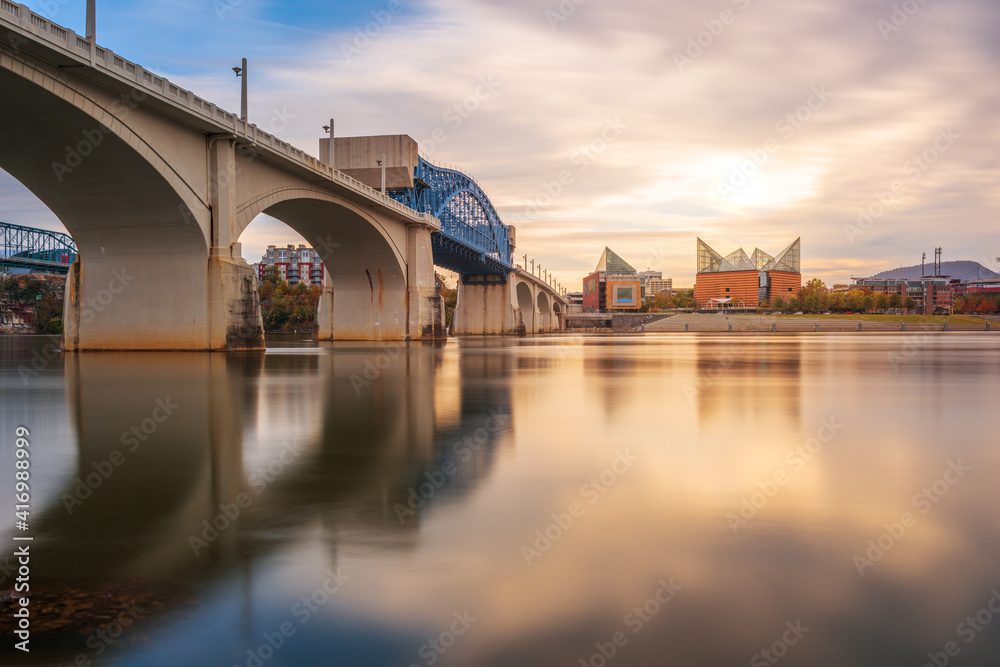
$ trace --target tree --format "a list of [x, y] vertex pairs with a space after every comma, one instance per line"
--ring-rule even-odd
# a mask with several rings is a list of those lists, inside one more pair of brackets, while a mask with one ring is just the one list
[[658, 309], [666, 309], [673, 306], [674, 300], [669, 291], [666, 290], [659, 292], [655, 295], [653, 305]]
[[836, 312], [842, 312], [846, 310], [844, 293], [840, 292], [836, 292], [829, 295], [829, 310]]
[[788, 302], [786, 309], [789, 312], [795, 312], [799, 311], [801, 307], [799, 299], [796, 297], [791, 297]]
[[886, 310], [889, 306], [888, 307], [889, 297], [883, 291], [876, 296], [875, 303], [877, 310]]
[[916, 303], [913, 297], [907, 297], [904, 302], [904, 306], [908, 312], [916, 307]]
[[893, 292], [888, 298], [888, 307], [894, 309], [902, 307], [902, 300], [900, 294], [897, 292]]
[[772, 305], [775, 310], [780, 311], [785, 308], [785, 301], [780, 295], [775, 297], [772, 301]]

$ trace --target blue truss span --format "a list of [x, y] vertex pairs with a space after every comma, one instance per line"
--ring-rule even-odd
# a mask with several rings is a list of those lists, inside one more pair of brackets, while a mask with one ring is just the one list
[[417, 211], [428, 213], [441, 221], [441, 231], [432, 234], [434, 264], [462, 275], [505, 275], [515, 269], [512, 262], [513, 247], [511, 230], [503, 222], [487, 196], [473, 179], [459, 171], [434, 165], [420, 157], [415, 169], [414, 188], [388, 192], [390, 196]]
[[77, 254], [77, 248], [73, 239], [69, 235], [57, 232], [0, 222], [0, 266], [13, 268], [26, 269], [36, 272], [57, 273], [67, 273]]

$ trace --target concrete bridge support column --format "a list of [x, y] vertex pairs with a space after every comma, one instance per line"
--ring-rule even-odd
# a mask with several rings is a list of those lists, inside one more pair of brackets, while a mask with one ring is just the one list
[[260, 350], [265, 348], [263, 327], [256, 276], [252, 268], [243, 259], [234, 233], [236, 209], [234, 191], [237, 172], [235, 156], [236, 144], [235, 137], [213, 136], [209, 138], [209, 199], [211, 207], [211, 244], [208, 260], [208, 290], [209, 350]]
[[451, 333], [458, 335], [499, 335], [524, 333], [524, 324], [518, 316], [515, 288], [515, 274], [511, 273], [507, 277], [490, 275], [480, 276], [462, 276], [458, 284], [458, 295], [456, 308], [452, 316]]
[[325, 271], [321, 294], [317, 304], [315, 328], [315, 336], [317, 340], [332, 340], [334, 337], [334, 321], [333, 317], [334, 299], [334, 292], [332, 283], [328, 272]]
[[444, 304], [443, 299], [437, 291], [432, 252], [431, 229], [421, 225], [410, 225], [407, 230], [407, 315], [408, 319], [407, 338], [411, 340], [432, 340], [446, 337]]
[[443, 298], [437, 293], [431, 246], [431, 230], [421, 225], [411, 225], [406, 231], [406, 276], [387, 265], [377, 266], [377, 262], [359, 272], [356, 267], [347, 267], [343, 261], [339, 266], [335, 260], [329, 264], [316, 314], [316, 336], [318, 340], [431, 340], [445, 337]]

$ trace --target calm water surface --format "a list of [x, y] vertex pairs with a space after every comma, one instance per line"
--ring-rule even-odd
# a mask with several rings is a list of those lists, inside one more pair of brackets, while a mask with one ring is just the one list
[[[1000, 451], [997, 446], [1000, 403], [1000, 336], [952, 335], [653, 336], [452, 340], [447, 345], [317, 344], [298, 338], [270, 339], [267, 354], [82, 354], [46, 357], [47, 338], [0, 338], [0, 544], [3, 557], [13, 553], [14, 429], [21, 424], [31, 430], [33, 605], [50, 616], [35, 617], [30, 656], [13, 650], [9, 633], [0, 652], [2, 664], [54, 664], [274, 666], [769, 665], [849, 666], [1000, 665]], [[136, 611], [117, 638], [92, 634], [130, 602]], [[13, 586], [7, 559], [0, 589]], [[60, 628], [52, 619], [73, 604]]]

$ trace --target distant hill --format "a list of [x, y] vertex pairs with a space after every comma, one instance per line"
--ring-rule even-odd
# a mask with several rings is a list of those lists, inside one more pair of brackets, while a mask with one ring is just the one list
[[[963, 281], [975, 280], [985, 278], [998, 278], [1000, 274], [994, 272], [977, 262], [969, 260], [945, 261], [941, 263], [941, 273], [953, 279], [959, 279]], [[878, 273], [871, 277], [875, 278], [919, 278], [921, 274], [920, 264], [901, 268], [896, 268]], [[927, 262], [924, 270], [926, 275], [932, 275], [934, 271], [933, 262]]]

